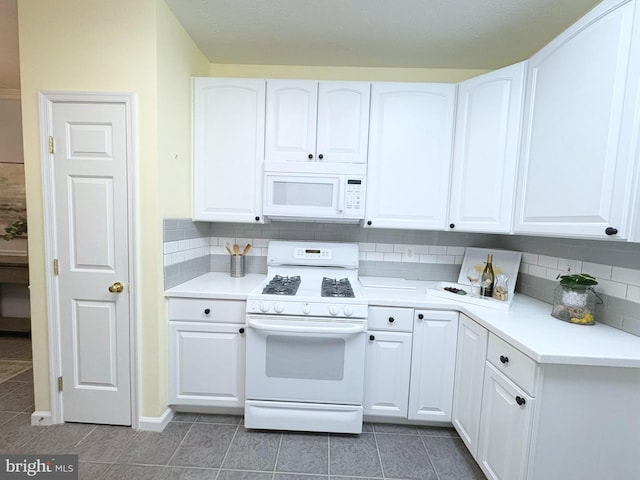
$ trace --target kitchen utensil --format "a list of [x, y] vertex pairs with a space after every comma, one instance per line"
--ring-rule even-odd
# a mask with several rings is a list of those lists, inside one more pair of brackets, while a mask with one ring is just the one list
[[233, 253], [229, 247], [230, 246], [226, 245], [225, 246], [226, 251], [230, 254], [228, 255], [233, 255]]
[[233, 249], [234, 255], [239, 255], [240, 253], [240, 249], [238, 244], [236, 242], [233, 246]]
[[242, 256], [243, 256], [247, 255], [249, 251], [252, 247], [252, 245], [251, 244], [247, 244], [242, 252]]

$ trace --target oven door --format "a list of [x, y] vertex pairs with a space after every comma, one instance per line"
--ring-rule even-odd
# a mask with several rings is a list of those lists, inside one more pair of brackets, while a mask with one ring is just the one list
[[252, 316], [247, 317], [246, 399], [361, 405], [363, 396], [365, 341], [365, 324], [326, 321], [320, 318], [298, 317], [289, 317], [285, 320], [275, 316]]

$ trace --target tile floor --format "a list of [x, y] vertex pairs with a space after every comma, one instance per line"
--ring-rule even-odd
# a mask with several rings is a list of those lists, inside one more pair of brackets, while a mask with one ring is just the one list
[[[30, 426], [30, 415], [33, 410], [32, 374], [30, 370], [0, 384], [0, 453], [79, 454], [80, 478], [94, 480], [157, 480], [367, 480], [372, 479], [459, 480], [485, 479], [454, 430], [447, 428], [405, 426], [366, 423], [362, 434], [356, 435], [258, 431], [244, 429], [241, 416], [178, 414], [162, 433], [136, 431], [126, 427], [66, 423], [47, 427]], [[27, 352], [24, 339], [0, 338], [0, 358], [10, 354], [19, 357]]]

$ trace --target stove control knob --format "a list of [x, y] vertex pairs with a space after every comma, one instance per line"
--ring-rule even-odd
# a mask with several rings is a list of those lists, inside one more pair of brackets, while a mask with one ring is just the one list
[[268, 303], [264, 302], [261, 302], [259, 306], [261, 312], [268, 312], [269, 308], [270, 307]]
[[352, 306], [347, 305], [347, 306], [344, 307], [344, 312], [345, 316], [349, 317], [353, 315], [354, 311]]
[[276, 313], [282, 313], [284, 310], [284, 305], [281, 303], [277, 303], [274, 305], [274, 309]]
[[303, 314], [308, 315], [311, 311], [311, 307], [307, 304], [305, 304], [302, 309]]
[[339, 311], [339, 310], [338, 306], [334, 305], [330, 305], [329, 308], [329, 313], [333, 316], [334, 316], [338, 315]]

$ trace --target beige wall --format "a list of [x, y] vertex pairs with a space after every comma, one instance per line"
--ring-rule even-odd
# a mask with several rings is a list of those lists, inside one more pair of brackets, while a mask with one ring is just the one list
[[[177, 168], [183, 178], [188, 178], [189, 133], [188, 119], [190, 86], [186, 80], [193, 74], [205, 74], [209, 65], [175, 21], [162, 0], [64, 0], [19, 0], [20, 62], [27, 200], [29, 216], [29, 240], [34, 377], [36, 410], [49, 410], [48, 339], [41, 176], [38, 92], [56, 90], [76, 91], [133, 92], [137, 97], [138, 197], [137, 230], [139, 234], [140, 254], [138, 259], [139, 283], [145, 286], [139, 299], [141, 335], [140, 346], [142, 392], [141, 415], [155, 417], [166, 409], [166, 344], [164, 303], [160, 293], [162, 282], [162, 219], [166, 208], [172, 213], [170, 204], [161, 200], [159, 189], [167, 184], [162, 179], [176, 175], [174, 166], [162, 161], [175, 153], [185, 163]], [[170, 90], [177, 96], [175, 103], [158, 101], [159, 96], [165, 98]], [[188, 185], [181, 185], [179, 191], [189, 192]], [[175, 64], [176, 70], [169, 73], [169, 63]]]
[[426, 82], [442, 82], [447, 83], [458, 82], [487, 72], [487, 70], [467, 69], [442, 69], [408, 68], [358, 67], [304, 66], [273, 65], [211, 64], [210, 76], [216, 77], [259, 78], [283, 78], [329, 80], [370, 81]]
[[[191, 217], [191, 77], [196, 76], [206, 76], [209, 69], [209, 62], [187, 34], [163, 0], [157, 0], [157, 108], [158, 142], [157, 161], [159, 170], [158, 183], [158, 202], [160, 209], [160, 220], [154, 226], [154, 237], [160, 250], [156, 260], [161, 272], [163, 267], [162, 243], [163, 237], [163, 227], [162, 218]], [[154, 320], [145, 323], [144, 334], [145, 342], [154, 343], [159, 353], [157, 363], [146, 363], [144, 373], [146, 394], [144, 405], [152, 412], [162, 413], [167, 405], [168, 357], [167, 353], [168, 335], [163, 279], [159, 274], [156, 289], [160, 313]], [[155, 378], [158, 383], [157, 387], [151, 383]]]

